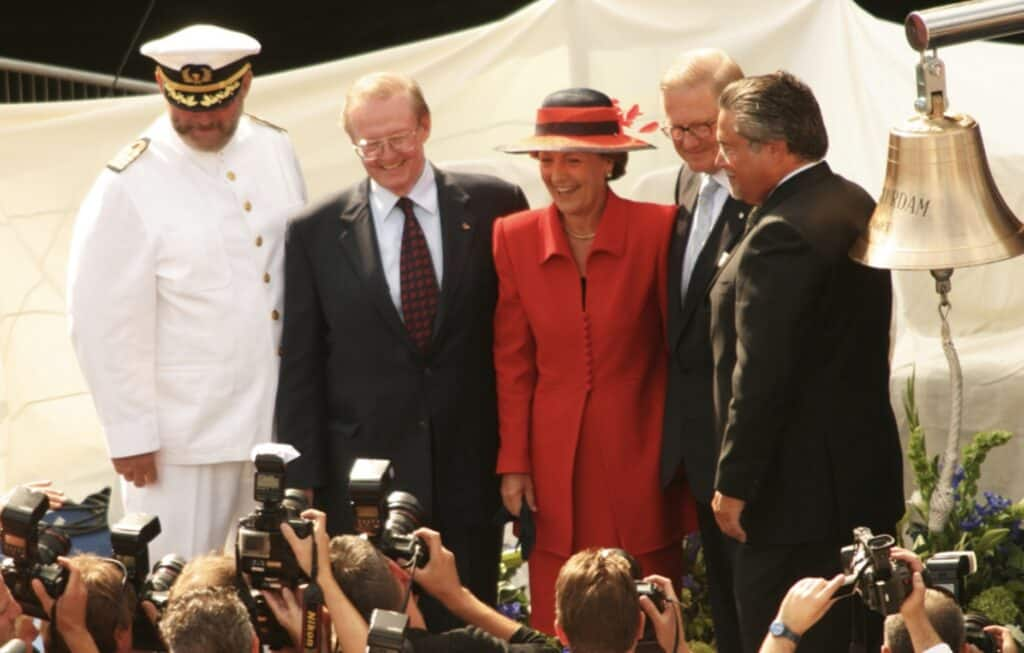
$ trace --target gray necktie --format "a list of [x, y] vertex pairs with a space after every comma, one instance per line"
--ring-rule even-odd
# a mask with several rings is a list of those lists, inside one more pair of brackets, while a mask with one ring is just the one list
[[706, 183], [700, 191], [697, 200], [682, 263], [681, 292], [681, 299], [685, 303], [686, 294], [696, 262], [711, 231], [715, 221], [712, 212], [715, 194], [720, 187], [719, 183], [713, 178], [709, 177]]

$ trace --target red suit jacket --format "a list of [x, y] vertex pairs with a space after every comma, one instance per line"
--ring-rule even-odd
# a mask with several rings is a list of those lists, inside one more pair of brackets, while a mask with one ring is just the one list
[[659, 484], [659, 461], [666, 380], [665, 324], [667, 260], [675, 207], [626, 201], [609, 191], [605, 210], [587, 262], [586, 303], [584, 311], [580, 278], [555, 206], [510, 215], [495, 222], [493, 244], [500, 291], [495, 318], [495, 345], [500, 435], [497, 473], [531, 473], [539, 510], [535, 513], [538, 549], [567, 556], [573, 551], [573, 483], [578, 445], [583, 437], [599, 455], [586, 461], [603, 469], [587, 471], [603, 475], [621, 545], [634, 554], [649, 552], [681, 539], [684, 530], [680, 488], [663, 491]]

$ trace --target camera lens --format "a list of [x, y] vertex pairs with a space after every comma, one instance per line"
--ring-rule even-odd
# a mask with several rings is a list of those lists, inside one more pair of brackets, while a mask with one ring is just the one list
[[869, 539], [867, 543], [868, 548], [874, 551], [891, 548], [895, 543], [893, 536], [886, 534], [880, 534]]
[[51, 526], [40, 524], [38, 534], [38, 555], [39, 561], [43, 564], [51, 564], [56, 562], [58, 556], [65, 556], [69, 553], [71, 546], [70, 540], [66, 534]]
[[404, 492], [396, 491], [389, 494], [387, 500], [388, 515], [384, 530], [401, 535], [409, 535], [418, 528], [424, 525], [424, 510], [414, 495]]
[[305, 492], [302, 489], [290, 488], [285, 490], [284, 497], [281, 502], [282, 507], [289, 519], [299, 519], [302, 512], [309, 508]]
[[160, 592], [169, 590], [180, 574], [186, 562], [183, 558], [175, 554], [167, 554], [159, 560], [154, 567], [153, 571], [146, 580], [146, 585], [150, 590]]

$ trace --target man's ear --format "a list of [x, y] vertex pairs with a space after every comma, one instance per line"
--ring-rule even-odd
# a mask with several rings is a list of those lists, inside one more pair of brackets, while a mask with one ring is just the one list
[[240, 90], [240, 99], [245, 99], [249, 90], [251, 83], [253, 75], [250, 69], [244, 76], [242, 80], [242, 86]]
[[250, 653], [260, 653], [261, 650], [260, 643], [258, 636], [254, 630], [252, 637], [251, 644], [251, 649]]
[[156, 67], [154, 71], [154, 77], [159, 89], [160, 93], [162, 94], [164, 90], [164, 78], [159, 67]]
[[114, 633], [116, 646], [118, 652], [128, 652], [133, 650], [132, 643], [132, 630], [131, 625], [127, 627], [120, 627], [116, 628]]

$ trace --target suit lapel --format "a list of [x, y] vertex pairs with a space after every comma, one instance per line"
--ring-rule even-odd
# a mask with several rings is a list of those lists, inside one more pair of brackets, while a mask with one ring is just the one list
[[676, 343], [681, 335], [683, 327], [683, 309], [681, 293], [681, 280], [682, 264], [693, 216], [689, 209], [682, 205], [677, 208], [677, 215], [671, 242], [669, 256], [668, 284], [669, 324], [668, 332], [670, 349]]
[[438, 203], [442, 230], [443, 266], [443, 280], [438, 312], [434, 321], [433, 340], [437, 340], [444, 326], [446, 318], [452, 313], [468, 256], [474, 241], [481, 230], [476, 218], [467, 208], [469, 195], [447, 174], [435, 169], [435, 174], [438, 196]]
[[680, 325], [679, 332], [673, 346], [678, 345], [678, 340], [697, 308], [704, 300], [709, 281], [716, 273], [719, 260], [725, 252], [731, 252], [743, 232], [748, 206], [730, 196], [723, 207], [720, 215], [707, 239], [707, 243], [699, 255], [690, 280], [690, 289], [694, 292], [688, 292], [681, 308]]
[[381, 264], [380, 256], [368, 200], [369, 184], [368, 179], [360, 188], [358, 196], [343, 211], [339, 220], [338, 244], [343, 253], [342, 257], [360, 279], [368, 296], [384, 320], [402, 341], [415, 350], [416, 348], [397, 310], [393, 304]]
[[688, 165], [682, 164], [676, 183], [676, 200], [678, 207], [674, 229], [670, 245], [668, 277], [669, 307], [668, 334], [668, 343], [671, 350], [680, 337], [684, 326], [681, 290], [681, 279], [682, 263], [692, 222], [694, 207], [699, 188], [700, 175], [689, 170]]
[[723, 228], [727, 231], [721, 236], [722, 247], [717, 251], [713, 260], [709, 261], [709, 265], [702, 280], [702, 292], [697, 293], [697, 299], [703, 301], [728, 261], [737, 250], [749, 231], [750, 224], [755, 220], [758, 209], [731, 197], [731, 195], [723, 209]]

